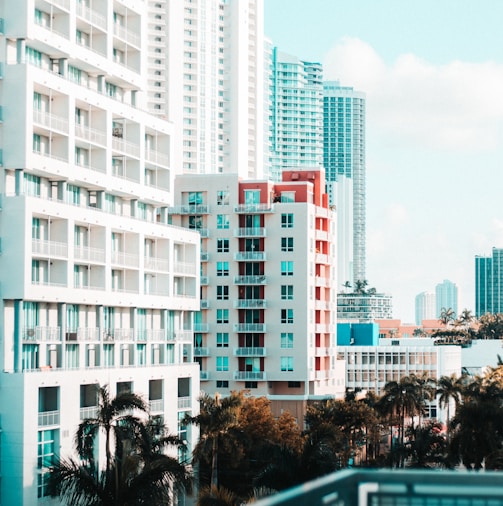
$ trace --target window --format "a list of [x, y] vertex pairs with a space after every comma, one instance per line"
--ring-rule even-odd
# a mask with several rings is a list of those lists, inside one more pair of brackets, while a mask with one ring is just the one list
[[284, 332], [286, 333], [281, 333], [281, 348], [293, 348], [293, 333], [289, 332]]
[[41, 181], [39, 176], [31, 175], [33, 174], [24, 173], [24, 190], [27, 195], [36, 196], [40, 196], [40, 191]]
[[281, 275], [284, 276], [293, 276], [293, 261], [281, 261]]
[[68, 202], [71, 204], [76, 205], [80, 205], [80, 187], [70, 184], [68, 184], [67, 187]]
[[188, 202], [189, 206], [201, 205], [203, 202], [203, 196], [202, 192], [189, 192], [188, 195]]
[[293, 300], [293, 285], [282, 285], [281, 288], [281, 299], [284, 300]]
[[42, 65], [42, 54], [41, 52], [37, 50], [27, 46], [25, 52], [26, 50], [26, 55], [28, 63], [35, 65], [39, 67]]
[[228, 388], [229, 386], [229, 381], [227, 380], [217, 380], [216, 383], [216, 387], [219, 388]]
[[217, 276], [221, 277], [222, 276], [228, 276], [229, 274], [229, 263], [227, 262], [217, 262]]
[[293, 213], [283, 213], [281, 216], [281, 227], [284, 228], [293, 228], [294, 219], [293, 217]]
[[258, 382], [252, 381], [246, 381], [245, 384], [245, 389], [254, 389], [258, 388]]
[[49, 495], [47, 485], [48, 487], [49, 468], [56, 463], [56, 456], [59, 449], [59, 429], [53, 429], [51, 430], [46, 430], [38, 431], [37, 458], [37, 468], [41, 471], [37, 478], [37, 483], [38, 497], [41, 498]]
[[37, 134], [33, 134], [33, 137], [32, 148], [34, 152], [40, 153], [42, 152], [42, 148], [41, 135]]
[[286, 372], [284, 371], [289, 371], [289, 372], [293, 371], [293, 357], [281, 357], [281, 362], [280, 360], [281, 366], [281, 371]]
[[192, 215], [190, 216], [189, 217], [189, 229], [194, 229], [199, 230], [197, 229], [202, 229], [203, 225], [203, 220], [202, 216]]
[[228, 300], [229, 298], [229, 287], [225, 285], [218, 285], [217, 288], [217, 300]]
[[284, 203], [291, 203], [295, 202], [295, 192], [289, 191], [285, 191], [281, 192], [281, 202]]
[[229, 239], [217, 239], [217, 252], [220, 253], [224, 253], [229, 252]]
[[217, 347], [228, 347], [229, 345], [229, 334], [227, 333], [217, 333]]
[[228, 215], [221, 214], [217, 215], [217, 229], [229, 229], [230, 226], [229, 215]]
[[292, 252], [294, 251], [293, 244], [293, 237], [285, 237], [281, 238], [281, 251], [286, 252]]
[[286, 324], [293, 324], [293, 309], [282, 309], [281, 312], [281, 323]]
[[297, 381], [289, 381], [288, 384], [288, 388], [300, 388], [301, 386], [301, 382]]
[[217, 205], [229, 205], [229, 201], [230, 193], [229, 191], [217, 191]]
[[137, 212], [138, 216], [136, 216], [140, 219], [145, 220], [147, 219], [147, 204], [142, 202], [138, 202], [137, 205]]
[[228, 371], [228, 357], [226, 356], [217, 356], [216, 359], [216, 368], [217, 372], [219, 372]]
[[82, 70], [71, 65], [68, 65], [68, 79], [78, 84], [81, 84], [82, 74]]
[[110, 96], [115, 98], [117, 95], [117, 86], [111, 83], [107, 82], [106, 81], [105, 86], [106, 95]]
[[244, 193], [245, 200], [245, 204], [250, 205], [256, 204], [260, 204], [260, 190], [245, 190]]
[[217, 309], [217, 313], [216, 322], [218, 324], [222, 324], [229, 323], [229, 310], [227, 309]]

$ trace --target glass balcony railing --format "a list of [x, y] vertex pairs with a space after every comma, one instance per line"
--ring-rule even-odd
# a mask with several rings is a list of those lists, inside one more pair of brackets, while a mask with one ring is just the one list
[[447, 506], [503, 506], [503, 472], [485, 472], [475, 473], [466, 471], [428, 470], [381, 470], [345, 470], [337, 472], [257, 501], [254, 506], [298, 506], [302, 505], [319, 506], [331, 505], [336, 506]]

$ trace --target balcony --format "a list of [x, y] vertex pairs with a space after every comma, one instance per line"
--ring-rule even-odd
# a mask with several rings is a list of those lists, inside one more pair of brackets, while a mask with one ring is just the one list
[[175, 215], [191, 215], [208, 214], [210, 213], [210, 209], [208, 205], [183, 205], [179, 206], [168, 207], [168, 213]]
[[266, 324], [262, 323], [239, 323], [233, 325], [234, 332], [241, 333], [252, 333], [256, 332], [257, 333], [265, 333], [266, 331]]
[[147, 162], [150, 162], [157, 165], [161, 165], [167, 167], [169, 167], [169, 156], [166, 155], [158, 151], [154, 150], [147, 150], [146, 148], [145, 153], [145, 158]]
[[209, 371], [205, 371], [201, 370], [200, 373], [200, 380], [203, 381], [208, 381], [210, 378], [210, 373]]
[[237, 261], [265, 261], [266, 259], [266, 252], [262, 251], [246, 251], [244, 252], [238, 252], [234, 254], [234, 260]]
[[200, 261], [203, 262], [208, 262], [210, 257], [208, 252], [205, 251], [201, 251], [200, 256]]
[[320, 264], [325, 264], [325, 265], [330, 263], [328, 255], [317, 253], [315, 256], [315, 263]]
[[234, 229], [234, 237], [266, 237], [266, 228], [260, 227], [244, 227], [246, 228], [242, 228]]
[[234, 308], [241, 309], [256, 309], [254, 308], [265, 309], [267, 306], [267, 300], [263, 299], [239, 299], [234, 301]]
[[273, 212], [273, 205], [270, 203], [262, 203], [258, 204], [241, 204], [234, 207], [234, 212], [240, 214], [250, 214], [269, 213]]
[[84, 261], [100, 263], [105, 263], [105, 250], [101, 248], [96, 248], [80, 246], [75, 246], [74, 251], [74, 255], [75, 259]]
[[139, 267], [139, 258], [137, 254], [126, 253], [121, 251], [113, 251], [111, 260], [112, 264], [127, 267]]
[[200, 284], [201, 286], [205, 286], [209, 285], [209, 277], [207, 276], [201, 276], [200, 279]]
[[189, 330], [181, 329], [175, 331], [175, 339], [180, 342], [185, 342], [192, 343], [193, 341], [193, 330]]
[[191, 397], [187, 396], [183, 397], [178, 397], [178, 408], [179, 410], [183, 410], [190, 409], [191, 407]]
[[173, 267], [173, 271], [178, 274], [195, 275], [196, 273], [196, 267], [195, 263], [185, 262], [175, 262]]
[[265, 275], [244, 275], [240, 276], [234, 276], [234, 284], [239, 285], [263, 285], [267, 284], [267, 279]]
[[61, 336], [60, 327], [43, 327], [39, 326], [34, 328], [27, 328], [23, 329], [23, 341], [32, 342], [40, 341], [44, 341], [48, 342], [51, 341], [56, 342], [61, 341]]
[[194, 347], [193, 351], [194, 357], [205, 357], [210, 355], [210, 351], [209, 347]]
[[308, 504], [312, 506], [334, 505], [342, 506], [393, 505], [411, 506], [416, 505], [450, 505], [455, 506], [480, 504], [484, 505], [503, 506], [501, 495], [502, 477], [500, 472], [492, 472], [474, 473], [469, 471], [451, 470], [396, 470], [366, 470], [346, 469], [325, 476], [315, 481], [306, 483], [255, 502], [255, 506], [296, 506], [300, 504]]
[[194, 323], [193, 326], [193, 331], [197, 333], [208, 333], [209, 331], [209, 324], [207, 323]]
[[38, 426], [40, 427], [56, 425], [59, 425], [60, 421], [60, 414], [59, 409], [55, 411], [47, 411], [38, 413]]
[[91, 406], [87, 407], [81, 407], [80, 410], [80, 419], [81, 421], [89, 419], [93, 419], [97, 418], [99, 407], [97, 406]]
[[163, 399], [157, 399], [153, 400], [149, 400], [149, 409], [150, 413], [159, 413], [164, 411], [164, 403]]
[[234, 355], [240, 357], [265, 357], [266, 355], [266, 348], [264, 347], [241, 347], [239, 348], [235, 348], [234, 351]]
[[75, 125], [75, 136], [84, 139], [90, 142], [104, 146], [106, 145], [107, 136], [105, 131], [96, 129], [83, 125]]
[[266, 371], [234, 371], [234, 380], [241, 381], [266, 381]]
[[68, 255], [68, 247], [66, 243], [45, 240], [33, 239], [32, 242], [32, 253], [36, 255], [40, 255], [54, 257], [62, 257], [66, 258]]
[[201, 299], [200, 302], [200, 308], [203, 309], [209, 309], [210, 307], [210, 301], [207, 299]]
[[33, 114], [33, 122], [52, 130], [57, 130], [68, 134], [68, 122], [67, 118], [58, 116], [47, 112], [34, 109]]
[[158, 271], [169, 272], [169, 262], [168, 260], [155, 257], [151, 257], [145, 256], [144, 259], [144, 265], [145, 269]]

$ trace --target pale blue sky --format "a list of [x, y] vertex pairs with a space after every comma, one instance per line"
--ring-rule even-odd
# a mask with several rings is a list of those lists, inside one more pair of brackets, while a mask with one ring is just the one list
[[367, 94], [367, 253], [367, 275], [370, 285], [394, 295], [395, 317], [412, 323], [414, 317], [414, 297], [419, 292], [432, 289], [445, 278], [460, 286], [460, 308], [474, 309], [474, 255], [490, 254], [492, 246], [503, 247], [503, 29], [503, 0], [265, 0], [265, 32], [280, 49], [304, 59], [323, 62], [327, 79], [334, 78]]

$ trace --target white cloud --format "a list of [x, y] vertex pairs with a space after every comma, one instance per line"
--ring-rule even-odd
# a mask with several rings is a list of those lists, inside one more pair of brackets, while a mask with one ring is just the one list
[[500, 142], [500, 135], [503, 131], [503, 100], [499, 99], [503, 85], [503, 65], [490, 62], [474, 63], [455, 61], [445, 65], [434, 65], [411, 54], [400, 55], [392, 64], [386, 64], [370, 45], [359, 39], [345, 38], [327, 53], [324, 63], [324, 71], [327, 79], [339, 79], [342, 85], [349, 85], [367, 93], [367, 103], [369, 130], [380, 136], [393, 139], [408, 144], [421, 143], [425, 148], [442, 149], [458, 149], [467, 152], [493, 148]]

